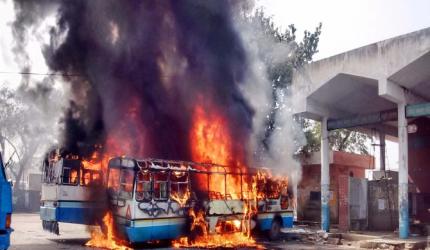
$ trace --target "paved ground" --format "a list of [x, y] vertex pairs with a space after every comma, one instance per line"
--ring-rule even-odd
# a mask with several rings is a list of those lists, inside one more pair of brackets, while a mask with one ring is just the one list
[[[16, 230], [12, 233], [11, 240], [11, 245], [10, 249], [15, 250], [25, 250], [30, 249], [34, 250], [73, 249], [81, 249], [90, 250], [94, 248], [85, 247], [84, 244], [88, 240], [89, 236], [86, 226], [64, 223], [60, 224], [60, 236], [53, 235], [42, 230], [41, 222], [38, 214], [13, 214], [13, 218], [12, 227]], [[318, 245], [311, 243], [304, 243], [291, 240], [283, 240], [276, 242], [268, 242], [261, 240], [260, 242], [269, 249], [354, 249], [354, 246]], [[168, 244], [164, 246], [156, 245], [150, 245], [143, 248], [153, 248], [164, 249], [169, 248]]]

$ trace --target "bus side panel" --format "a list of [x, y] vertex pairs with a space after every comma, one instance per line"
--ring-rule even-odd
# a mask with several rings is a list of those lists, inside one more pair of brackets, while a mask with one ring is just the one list
[[126, 227], [126, 231], [129, 241], [133, 243], [142, 242], [151, 240], [175, 239], [186, 234], [186, 218], [158, 218], [156, 219], [138, 220], [133, 222], [131, 226]]
[[282, 214], [283, 226], [284, 227], [288, 228], [292, 228], [293, 226], [293, 218], [294, 220], [293, 214]]
[[58, 185], [55, 185], [42, 183], [41, 194], [41, 201], [50, 200], [58, 200]]
[[275, 215], [278, 214], [281, 216], [282, 220], [282, 227], [292, 228], [293, 224], [293, 213], [290, 211], [284, 211], [286, 212], [276, 213], [262, 213], [258, 215], [257, 220], [258, 218], [258, 224], [261, 231], [270, 230], [272, 225], [272, 221], [273, 221]]
[[90, 225], [95, 223], [97, 218], [102, 210], [97, 207], [97, 204], [84, 202], [60, 202], [60, 206], [57, 209], [56, 216], [57, 214], [57, 221], [61, 222], [72, 223], [83, 224]]
[[42, 184], [42, 196], [41, 198], [42, 204], [40, 208], [40, 218], [45, 221], [53, 221], [91, 225], [95, 223], [102, 210], [104, 204], [103, 199], [104, 197], [100, 195], [91, 195], [91, 187], [83, 186], [62, 185]]
[[100, 204], [95, 203], [81, 202], [66, 202], [58, 202], [56, 207], [53, 204], [53, 202], [46, 202], [45, 201], [46, 205], [40, 207], [40, 216], [42, 220], [49, 221], [56, 221], [61, 222], [83, 224], [88, 225], [95, 224], [96, 220], [100, 214]]
[[40, 219], [46, 221], [56, 221], [57, 219], [57, 208], [52, 206], [41, 206], [40, 209]]
[[258, 214], [258, 221], [259, 229], [263, 231], [268, 230], [271, 228], [272, 222], [274, 217], [274, 213], [261, 213], [263, 214]]

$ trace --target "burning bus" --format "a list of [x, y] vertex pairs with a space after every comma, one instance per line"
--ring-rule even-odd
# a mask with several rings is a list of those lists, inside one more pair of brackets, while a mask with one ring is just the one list
[[105, 207], [106, 194], [104, 194], [102, 169], [98, 166], [94, 167], [84, 160], [76, 156], [69, 155], [63, 157], [59, 155], [59, 150], [50, 152], [43, 163], [40, 215], [42, 222], [43, 229], [59, 235], [59, 222], [82, 224], [88, 225], [95, 224], [100, 220], [100, 213]]
[[288, 194], [286, 180], [273, 180], [265, 169], [235, 169], [215, 164], [149, 159], [139, 159], [118, 157], [109, 160], [107, 190], [117, 236], [131, 243], [168, 239], [180, 239], [175, 241], [175, 246], [189, 246], [203, 241], [207, 248], [211, 235], [223, 235], [223, 244], [230, 239], [237, 241], [243, 240], [248, 243], [252, 231], [256, 230], [267, 231], [270, 239], [278, 239], [281, 227], [293, 227], [293, 207]]

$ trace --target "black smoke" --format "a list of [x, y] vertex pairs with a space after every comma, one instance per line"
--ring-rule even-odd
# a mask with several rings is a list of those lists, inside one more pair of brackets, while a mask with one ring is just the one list
[[119, 148], [123, 144], [131, 145], [124, 154], [140, 157], [152, 157], [172, 159], [191, 160], [190, 145], [190, 130], [192, 126], [192, 114], [196, 105], [201, 105], [206, 112], [218, 111], [228, 122], [230, 135], [234, 140], [234, 150], [240, 154], [246, 147], [252, 128], [253, 111], [239, 90], [239, 86], [244, 80], [248, 70], [247, 57], [240, 39], [233, 25], [233, 16], [240, 6], [233, 1], [216, 0], [200, 1], [183, 0], [159, 1], [76, 0], [58, 2], [58, 23], [51, 31], [51, 43], [45, 47], [44, 54], [48, 65], [52, 71], [69, 75], [66, 79], [70, 84], [73, 95], [70, 107], [65, 113], [65, 127], [64, 144], [70, 151], [78, 153], [82, 145], [99, 143], [104, 145], [112, 133], [118, 135], [128, 141], [118, 141]]

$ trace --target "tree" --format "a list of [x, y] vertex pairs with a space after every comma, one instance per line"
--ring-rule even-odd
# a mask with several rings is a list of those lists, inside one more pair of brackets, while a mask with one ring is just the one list
[[[369, 155], [369, 149], [368, 145], [371, 138], [367, 135], [363, 133], [357, 131], [345, 129], [338, 129], [329, 132], [329, 144], [331, 149], [337, 151], [341, 151]], [[301, 148], [300, 153], [306, 155], [312, 152], [320, 151], [321, 142], [320, 140], [321, 132], [321, 128], [320, 123], [316, 122], [306, 119], [302, 119], [305, 135], [308, 143], [303, 147]]]
[[5, 152], [7, 143], [16, 153], [16, 157], [11, 158], [11, 155], [3, 155], [5, 161], [11, 160], [7, 170], [16, 184], [13, 188], [16, 190], [21, 188], [20, 184], [25, 171], [26, 170], [39, 166], [42, 160], [40, 159], [44, 154], [48, 146], [55, 142], [57, 135], [56, 127], [58, 124], [59, 111], [61, 111], [61, 107], [57, 105], [61, 95], [58, 91], [51, 87], [49, 81], [43, 81], [31, 86], [23, 83], [17, 90], [4, 87], [0, 89], [0, 144], [2, 152]]
[[[267, 121], [267, 128], [263, 144], [268, 147], [271, 136], [275, 128], [275, 124], [277, 113], [278, 98], [277, 91], [284, 90], [287, 94], [291, 94], [290, 89], [292, 82], [292, 76], [293, 70], [311, 62], [314, 55], [318, 50], [319, 37], [321, 33], [322, 24], [320, 23], [313, 32], [305, 30], [304, 35], [301, 41], [297, 41], [296, 33], [297, 29], [293, 24], [289, 25], [286, 30], [282, 31], [274, 24], [271, 17], [267, 17], [261, 8], [249, 16], [249, 22], [263, 30], [265, 35], [271, 38], [273, 42], [284, 45], [291, 48], [290, 56], [281, 61], [275, 60], [270, 56], [261, 55], [267, 66], [267, 73], [271, 82], [273, 99], [271, 111]], [[370, 137], [365, 134], [352, 130], [341, 129], [330, 132], [329, 140], [331, 148], [335, 150], [365, 154], [369, 154], [367, 143]], [[321, 128], [319, 123], [300, 117], [295, 117], [295, 119], [302, 127], [307, 143], [299, 148], [298, 154], [307, 154], [320, 150], [320, 144]]]

